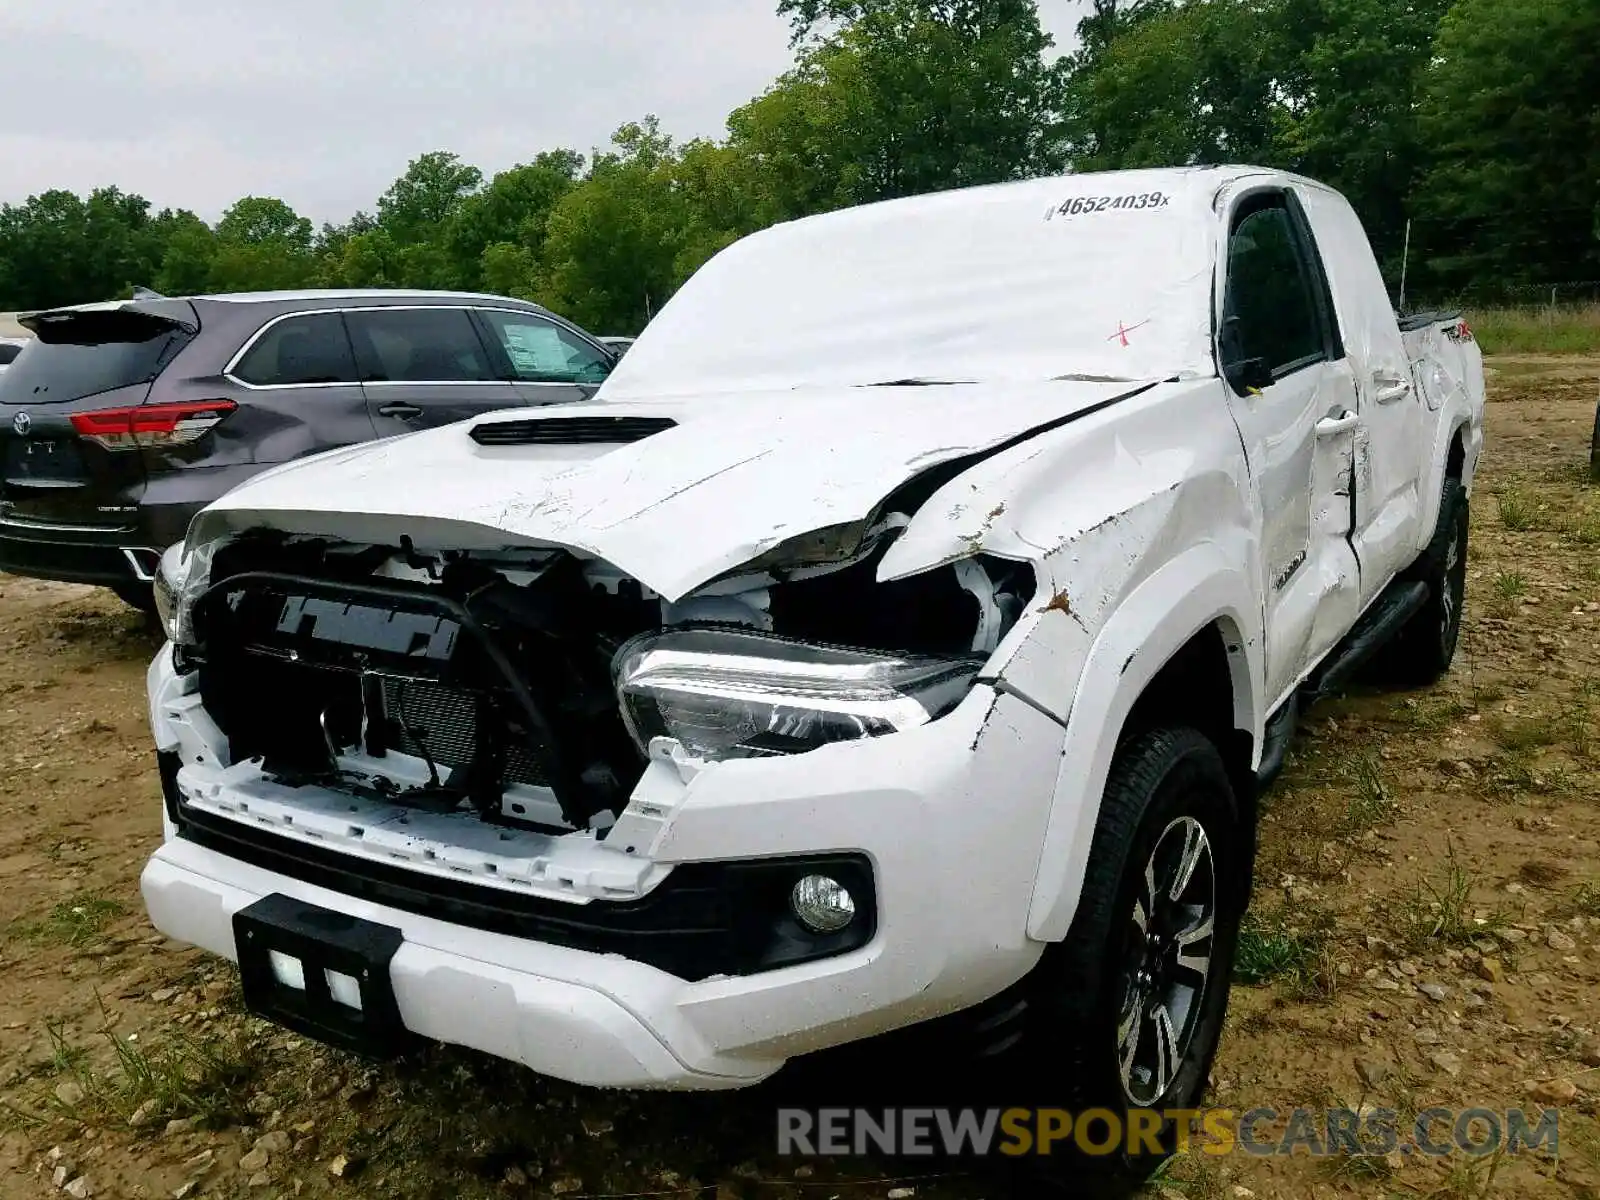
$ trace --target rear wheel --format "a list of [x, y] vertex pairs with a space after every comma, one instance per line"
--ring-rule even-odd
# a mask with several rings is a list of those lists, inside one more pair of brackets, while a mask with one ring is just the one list
[[1429, 600], [1400, 631], [1391, 647], [1380, 655], [1386, 674], [1404, 686], [1428, 686], [1445, 674], [1452, 663], [1459, 640], [1465, 596], [1469, 527], [1469, 504], [1461, 480], [1447, 477], [1443, 483], [1438, 521], [1432, 542], [1407, 575], [1429, 584]]
[[1600, 482], [1600, 405], [1597, 405], [1594, 427], [1592, 436], [1590, 458], [1590, 474], [1595, 481]]
[[[1074, 1112], [1105, 1108], [1121, 1117], [1124, 1138], [1115, 1153], [1037, 1158], [1030, 1164], [1061, 1183], [1089, 1172], [1110, 1184], [1132, 1184], [1147, 1177], [1172, 1150], [1175, 1130], [1162, 1124], [1155, 1142], [1131, 1147], [1125, 1134], [1133, 1112], [1193, 1107], [1204, 1092], [1225, 1015], [1239, 924], [1247, 891], [1240, 878], [1250, 870], [1248, 845], [1225, 764], [1213, 743], [1192, 729], [1167, 729], [1138, 736], [1119, 751], [1107, 783], [1077, 916], [1067, 939], [1049, 950], [1031, 978], [1027, 1024], [1010, 1073], [1026, 1103]], [[1105, 1141], [1103, 1127], [1091, 1139]]]

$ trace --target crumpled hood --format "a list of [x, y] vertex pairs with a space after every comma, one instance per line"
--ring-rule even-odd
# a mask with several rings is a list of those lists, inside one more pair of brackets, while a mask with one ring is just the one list
[[[674, 602], [708, 581], [801, 534], [865, 519], [888, 493], [928, 467], [996, 447], [1037, 428], [1143, 389], [1137, 383], [1065, 380], [1026, 385], [946, 385], [800, 390], [655, 401], [602, 401], [501, 412], [443, 428], [339, 450], [268, 470], [224, 496], [195, 519], [190, 546], [233, 532], [269, 529], [364, 542], [396, 542], [404, 534], [420, 549], [489, 549], [510, 546], [557, 546], [607, 562]], [[678, 427], [623, 445], [479, 446], [469, 433], [486, 423], [598, 416], [668, 417]]]

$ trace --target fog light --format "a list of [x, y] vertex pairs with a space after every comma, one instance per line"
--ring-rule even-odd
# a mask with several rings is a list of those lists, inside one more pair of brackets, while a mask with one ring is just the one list
[[790, 903], [795, 915], [802, 925], [814, 933], [825, 934], [838, 932], [848, 926], [854, 918], [856, 910], [855, 901], [847, 889], [835, 879], [825, 875], [811, 874], [799, 879], [792, 889]]

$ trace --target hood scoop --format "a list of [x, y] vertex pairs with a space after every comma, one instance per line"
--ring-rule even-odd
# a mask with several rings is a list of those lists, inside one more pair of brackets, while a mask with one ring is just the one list
[[471, 438], [481, 446], [623, 444], [636, 442], [676, 427], [676, 422], [667, 418], [627, 416], [582, 416], [584, 417], [540, 418], [479, 424], [470, 431]]

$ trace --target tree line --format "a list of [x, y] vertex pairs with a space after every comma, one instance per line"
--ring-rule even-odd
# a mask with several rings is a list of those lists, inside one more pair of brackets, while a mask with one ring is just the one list
[[1341, 187], [1363, 216], [1389, 278], [1397, 281], [1409, 224], [1412, 296], [1493, 297], [1518, 287], [1600, 279], [1600, 0], [1092, 0], [1071, 55], [1055, 55], [1032, 0], [778, 0], [793, 29], [794, 64], [763, 93], [729, 114], [724, 138], [675, 142], [652, 116], [621, 127], [605, 150], [547, 149], [490, 178], [448, 150], [420, 154], [368, 211], [319, 229], [280, 198], [245, 196], [213, 224], [108, 185], [84, 197], [55, 189], [0, 207], [0, 309], [30, 309], [127, 295], [138, 284], [170, 294], [326, 286], [460, 288], [535, 298], [599, 333], [633, 333], [707, 257], [741, 236], [775, 222], [868, 201], [1049, 173], [1161, 165], [1251, 162], [1299, 171]]

